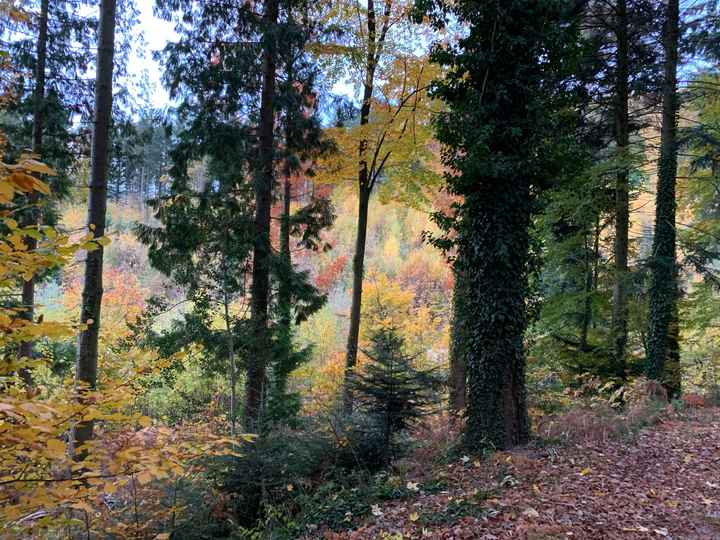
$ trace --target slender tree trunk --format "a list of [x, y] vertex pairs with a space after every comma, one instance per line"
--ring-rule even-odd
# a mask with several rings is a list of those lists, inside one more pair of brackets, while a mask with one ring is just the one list
[[225, 271], [223, 281], [223, 299], [224, 315], [226, 327], [226, 333], [229, 359], [230, 383], [230, 434], [234, 437], [236, 432], [237, 402], [236, 394], [237, 378], [237, 372], [236, 365], [234, 335], [229, 310], [229, 305], [230, 301], [228, 292], [227, 277], [227, 271]]
[[[88, 226], [96, 238], [103, 236], [105, 232], [107, 200], [107, 185], [109, 136], [112, 107], [112, 92], [116, 7], [116, 0], [101, 0], [100, 11], [96, 79], [94, 120], [91, 155], [91, 164], [88, 206]], [[81, 387], [80, 392], [96, 388], [101, 307], [103, 291], [102, 275], [103, 269], [103, 245], [98, 245], [97, 249], [87, 253], [80, 320], [87, 328], [79, 335], [76, 363], [76, 382]], [[85, 421], [77, 424], [74, 430], [74, 442], [76, 448], [93, 437], [93, 421]], [[84, 451], [77, 456], [82, 459]]]
[[[343, 406], [345, 413], [350, 414], [353, 408], [353, 395], [348, 383], [350, 374], [356, 365], [357, 359], [362, 301], [362, 292], [369, 206], [372, 186], [367, 158], [368, 142], [367, 137], [362, 137], [358, 146], [358, 176], [359, 200], [355, 252], [353, 260], [353, 284], [349, 331], [346, 352], [346, 365], [345, 382], [343, 390]], [[368, 0], [367, 20], [368, 36], [368, 46], [365, 79], [363, 87], [363, 99], [360, 112], [360, 126], [364, 126], [369, 123], [374, 85], [374, 78], [376, 67], [376, 53], [378, 45], [376, 41], [376, 17], [373, 0]]]
[[592, 299], [593, 277], [593, 267], [591, 257], [592, 253], [588, 238], [588, 233], [585, 234], [585, 276], [584, 293], [583, 312], [581, 321], [580, 342], [580, 350], [586, 350], [588, 345], [588, 339], [589, 329], [592, 319]]
[[279, 0], [267, 0], [263, 17], [264, 26], [263, 47], [263, 77], [261, 99], [259, 133], [259, 169], [256, 173], [254, 182], [256, 211], [255, 221], [256, 235], [253, 252], [253, 261], [251, 295], [251, 315], [254, 353], [248, 362], [247, 370], [244, 418], [245, 428], [249, 431], [259, 431], [269, 346], [268, 325], [268, 315], [270, 291], [270, 262], [271, 256], [270, 231], [272, 192], [274, 181], [274, 127], [276, 54], [275, 30], [279, 9]]
[[458, 414], [465, 410], [467, 389], [466, 380], [466, 365], [463, 351], [467, 341], [462, 332], [464, 325], [462, 318], [464, 307], [462, 303], [464, 292], [463, 288], [462, 277], [456, 272], [453, 294], [453, 305], [449, 359], [450, 363], [449, 392], [449, 408], [452, 413]]
[[615, 121], [616, 141], [619, 159], [623, 160], [616, 177], [615, 196], [615, 239], [614, 246], [615, 280], [613, 292], [612, 327], [612, 341], [616, 375], [623, 377], [626, 375], [626, 351], [628, 332], [628, 319], [629, 315], [628, 300], [629, 207], [629, 167], [627, 163], [629, 148], [629, 47], [627, 5], [626, 0], [618, 0], [616, 7], [617, 18], [616, 35], [617, 41], [616, 56]]
[[352, 301], [350, 315], [350, 325], [347, 345], [346, 368], [344, 394], [344, 411], [349, 415], [353, 409], [353, 398], [352, 391], [347, 383], [350, 379], [350, 375], [356, 364], [359, 340], [359, 334], [361, 318], [362, 289], [364, 274], [364, 266], [369, 208], [370, 190], [366, 188], [361, 188], [358, 201], [358, 215], [355, 250], [353, 261], [353, 278]]
[[[292, 293], [291, 284], [287, 278], [280, 279], [278, 294], [280, 338], [284, 343], [280, 352], [281, 358], [277, 359], [277, 367], [275, 375], [275, 394], [277, 398], [282, 398], [286, 390], [287, 380], [290, 373], [291, 336], [292, 318], [291, 299]], [[283, 212], [281, 220], [280, 241], [280, 254], [286, 273], [292, 270], [292, 259], [290, 247], [291, 191], [290, 170], [286, 167], [283, 189]]]
[[676, 394], [679, 390], [679, 366], [674, 365], [678, 356], [677, 307], [678, 290], [676, 256], [676, 231], [675, 226], [676, 210], [677, 142], [677, 129], [679, 106], [677, 87], [678, 45], [679, 37], [679, 0], [668, 0], [667, 13], [663, 35], [664, 53], [663, 110], [662, 114], [661, 143], [658, 172], [655, 225], [651, 263], [651, 284], [650, 288], [647, 372], [649, 378], [661, 381], [666, 385], [669, 394]]
[[[35, 77], [35, 86], [33, 94], [33, 126], [32, 149], [33, 154], [41, 155], [42, 149], [44, 126], [45, 75], [47, 55], [48, 23], [49, 0], [42, 0], [39, 21], [39, 27], [37, 43], [37, 59]], [[23, 318], [30, 321], [34, 320], [35, 302], [35, 276], [23, 282], [22, 293]], [[40, 217], [37, 206], [39, 199], [37, 192], [33, 192], [29, 197], [30, 208], [23, 220], [23, 226], [29, 226], [38, 225]], [[19, 344], [18, 358], [32, 358], [34, 354], [34, 341], [26, 341]], [[29, 369], [20, 369], [20, 375], [28, 387], [32, 384], [32, 377]], [[37, 247], [37, 239], [27, 236], [25, 240], [29, 251], [34, 251]]]

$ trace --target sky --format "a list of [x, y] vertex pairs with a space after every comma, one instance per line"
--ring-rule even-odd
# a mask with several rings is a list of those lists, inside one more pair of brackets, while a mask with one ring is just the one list
[[[156, 17], [153, 13], [154, 0], [137, 0], [137, 5], [140, 13], [137, 31], [136, 49], [129, 59], [129, 72], [139, 81], [146, 74], [154, 90], [151, 96], [151, 106], [158, 108], [162, 108], [171, 104], [170, 98], [162, 83], [162, 66], [153, 59], [153, 53], [163, 49], [168, 42], [177, 40], [178, 36], [174, 30], [174, 24]], [[334, 94], [342, 94], [352, 99], [356, 97], [354, 85], [348, 82], [337, 82], [332, 90]]]
[[[137, 4], [140, 12], [137, 31], [138, 45], [130, 59], [128, 68], [131, 74], [139, 79], [143, 77], [144, 72], [154, 89], [151, 99], [151, 106], [161, 108], [170, 104], [170, 98], [161, 81], [162, 73], [162, 67], [153, 58], [153, 53], [163, 49], [168, 42], [176, 39], [177, 35], [174, 31], [174, 24], [155, 17], [153, 13], [154, 0], [138, 0]], [[143, 55], [142, 49], [146, 50]], [[140, 41], [141, 36], [144, 42]]]

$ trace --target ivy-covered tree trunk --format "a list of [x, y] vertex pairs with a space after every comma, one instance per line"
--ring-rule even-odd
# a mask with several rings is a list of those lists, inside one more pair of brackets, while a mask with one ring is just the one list
[[490, 182], [466, 199], [467, 211], [459, 246], [463, 254], [459, 271], [464, 275], [466, 296], [463, 302], [463, 359], [467, 367], [468, 385], [466, 445], [474, 450], [488, 447], [505, 448], [528, 442], [529, 436], [529, 422], [526, 405], [524, 336], [526, 325], [527, 264], [528, 260], [530, 216], [530, 193], [527, 179], [513, 178], [503, 182]]
[[[37, 54], [35, 76], [35, 87], [33, 93], [33, 117], [32, 150], [34, 154], [40, 155], [42, 151], [44, 124], [44, 103], [45, 99], [47, 47], [48, 35], [48, 18], [49, 0], [42, 0], [40, 9], [38, 35], [36, 47]], [[32, 321], [35, 313], [35, 277], [31, 278], [23, 282], [21, 300], [24, 309], [23, 318]], [[23, 226], [39, 225], [38, 192], [33, 192], [29, 197], [30, 206], [23, 220]], [[18, 358], [31, 358], [34, 353], [34, 341], [26, 341], [21, 343], [18, 349]], [[20, 375], [28, 386], [33, 383], [29, 369], [22, 369]], [[27, 236], [25, 240], [29, 251], [34, 251], [37, 246], [37, 239]]]
[[677, 126], [679, 107], [677, 84], [678, 49], [679, 35], [679, 0], [669, 0], [666, 7], [666, 18], [663, 35], [664, 58], [663, 106], [661, 132], [661, 144], [658, 171], [655, 224], [651, 261], [651, 283], [650, 287], [647, 374], [649, 378], [662, 381], [671, 396], [679, 393], [678, 337], [677, 302], [678, 292], [676, 256], [676, 229]]
[[466, 341], [463, 331], [465, 324], [462, 318], [465, 311], [463, 303], [463, 283], [461, 275], [456, 273], [453, 291], [453, 300], [449, 358], [450, 369], [449, 378], [449, 408], [452, 413], [458, 414], [465, 410], [466, 402], [466, 395], [467, 391], [465, 358], [463, 354], [463, 346]]
[[615, 119], [615, 132], [618, 157], [621, 161], [616, 177], [615, 192], [615, 226], [614, 259], [615, 265], [611, 329], [614, 370], [619, 376], [624, 377], [626, 370], [626, 353], [629, 311], [628, 300], [629, 213], [629, 167], [627, 163], [629, 148], [629, 45], [627, 4], [626, 0], [618, 0], [615, 7], [616, 17], [616, 28]]
[[244, 418], [245, 429], [255, 432], [259, 427], [270, 343], [268, 332], [268, 314], [270, 294], [270, 265], [271, 259], [270, 230], [272, 195], [274, 180], [274, 143], [276, 47], [276, 37], [275, 33], [279, 10], [279, 0], [269, 0], [265, 5], [265, 11], [263, 17], [264, 30], [263, 41], [263, 67], [259, 130], [259, 165], [254, 181], [256, 211], [255, 220], [256, 237], [253, 252], [253, 260], [251, 294], [251, 314], [253, 337], [253, 354], [248, 358], [247, 367]]
[[[112, 107], [112, 86], [115, 36], [116, 0], [102, 0], [100, 10], [96, 80], [94, 122], [91, 153], [91, 163], [88, 205], [88, 226], [96, 238], [101, 237], [105, 234], [107, 199], [107, 186], [109, 135]], [[85, 272], [80, 321], [88, 327], [80, 333], [76, 361], [76, 382], [90, 390], [95, 388], [97, 379], [98, 347], [103, 286], [102, 280], [103, 266], [103, 246], [99, 244], [96, 249], [87, 253], [85, 264]], [[93, 421], [85, 421], [77, 424], [74, 430], [74, 441], [76, 448], [93, 437]], [[77, 456], [82, 458], [82, 452]]]
[[435, 82], [435, 96], [446, 102], [447, 110], [436, 118], [436, 137], [445, 147], [443, 154], [446, 188], [459, 199], [450, 212], [433, 215], [445, 235], [432, 241], [440, 248], [457, 252], [454, 264], [455, 276], [462, 276], [461, 315], [453, 322], [460, 325], [461, 352], [467, 372], [467, 395], [465, 445], [471, 450], [509, 447], [527, 442], [530, 430], [525, 385], [526, 358], [524, 340], [527, 323], [528, 275], [531, 266], [530, 237], [531, 217], [538, 193], [565, 173], [561, 166], [569, 157], [567, 151], [577, 134], [578, 118], [566, 112], [576, 110], [580, 94], [574, 86], [580, 38], [579, 19], [581, 6], [562, 1], [506, 0], [500, 2], [456, 1], [438, 4], [433, 0], [419, 0], [416, 10], [417, 19], [429, 16], [435, 25], [442, 28], [449, 20], [466, 28], [459, 48], [437, 44], [431, 58], [443, 68], [444, 80]]

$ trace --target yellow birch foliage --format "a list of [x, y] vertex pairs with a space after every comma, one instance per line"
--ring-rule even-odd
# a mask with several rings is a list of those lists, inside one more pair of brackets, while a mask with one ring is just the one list
[[[21, 368], [32, 369], [44, 360], [15, 360], [15, 350], [20, 342], [28, 340], [67, 338], [78, 331], [72, 325], [55, 322], [29, 321], [22, 318], [22, 309], [6, 305], [0, 309], [0, 503], [0, 538], [45, 538], [62, 530], [63, 537], [153, 538], [170, 530], [182, 510], [172, 502], [160, 509], [160, 491], [189, 475], [197, 475], [202, 458], [233, 453], [234, 442], [212, 433], [208, 425], [189, 425], [174, 429], [152, 425], [149, 418], [134, 412], [133, 405], [149, 376], [179, 359], [173, 358], [162, 361], [149, 351], [133, 351], [117, 354], [107, 350], [102, 353], [97, 389], [83, 392], [83, 401], [77, 400], [80, 388], [69, 378], [59, 386], [26, 388], [15, 373]], [[92, 241], [90, 233], [74, 243], [50, 227], [19, 227], [15, 218], [17, 195], [37, 191], [48, 194], [48, 186], [36, 177], [55, 173], [32, 156], [23, 156], [19, 163], [12, 165], [0, 163], [0, 218], [5, 226], [0, 239], [0, 287], [7, 296], [16, 292], [20, 281], [65, 264], [81, 250], [96, 249], [107, 242], [106, 237]], [[74, 460], [68, 447], [72, 425], [81, 420], [95, 420], [97, 437], [86, 445], [87, 456], [81, 463]], [[37, 248], [30, 251], [26, 241], [28, 237], [37, 239]], [[158, 502], [152, 509], [145, 503], [138, 507], [138, 500]]]

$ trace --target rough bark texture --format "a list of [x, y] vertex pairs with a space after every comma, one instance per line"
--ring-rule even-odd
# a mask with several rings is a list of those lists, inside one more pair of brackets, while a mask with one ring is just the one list
[[[44, 127], [45, 74], [47, 55], [48, 25], [48, 16], [49, 0], [43, 0], [41, 4], [37, 44], [37, 60], [35, 76], [35, 86], [33, 94], [33, 122], [32, 153], [41, 155]], [[35, 298], [35, 277], [23, 282], [22, 291], [22, 304], [25, 309], [23, 317], [31, 322], [34, 318]], [[23, 220], [22, 226], [39, 225], [38, 193], [34, 192], [29, 198], [30, 208]], [[34, 341], [21, 342], [18, 351], [18, 358], [26, 357], [31, 358], [34, 354]], [[32, 377], [30, 371], [22, 368], [20, 375], [29, 387], [32, 383]], [[37, 240], [27, 236], [25, 240], [29, 251], [35, 250], [37, 246]]]
[[[343, 390], [343, 405], [345, 413], [351, 413], [353, 408], [353, 398], [351, 389], [347, 383], [349, 376], [357, 362], [357, 356], [361, 313], [364, 266], [369, 204], [372, 186], [367, 158], [368, 140], [364, 138], [359, 142], [358, 151], [359, 164], [358, 175], [359, 199], [355, 252], [353, 260], [353, 284], [349, 331], [346, 352], [346, 367], [345, 382]], [[383, 44], [377, 42], [377, 30], [376, 15], [373, 0], [368, 0], [367, 20], [368, 40], [365, 79], [363, 87], [363, 99], [360, 112], [360, 127], [368, 124], [370, 116], [377, 57], [377, 48]]]
[[468, 214], [460, 245], [463, 255], [461, 266], [465, 270], [465, 289], [468, 295], [464, 303], [463, 332], [463, 352], [468, 378], [466, 445], [472, 449], [506, 448], [525, 443], [529, 440], [529, 422], [526, 406], [524, 333], [526, 328], [527, 261], [529, 256], [530, 195], [528, 183], [521, 178], [512, 181], [488, 183], [486, 188], [466, 199], [468, 206], [472, 205], [472, 212]]
[[618, 155], [623, 163], [617, 172], [615, 190], [615, 238], [614, 247], [615, 279], [612, 303], [612, 348], [614, 355], [615, 370], [619, 376], [625, 376], [626, 366], [626, 352], [628, 329], [628, 274], [629, 230], [629, 168], [626, 164], [627, 155], [629, 148], [629, 46], [627, 0], [618, 0], [616, 7], [616, 69], [615, 92], [615, 132]]
[[677, 137], [679, 102], [677, 88], [677, 75], [679, 28], [679, 0], [668, 0], [667, 15], [664, 28], [663, 43], [665, 53], [663, 91], [663, 104], [660, 154], [658, 168], [655, 226], [652, 251], [648, 341], [647, 374], [649, 378], [662, 381], [670, 395], [679, 392], [679, 371], [675, 361], [678, 356], [677, 308], [678, 286], [677, 280], [675, 219], [676, 215]]
[[270, 231], [272, 192], [274, 181], [274, 121], [276, 72], [276, 38], [275, 34], [279, 8], [279, 0], [270, 0], [265, 4], [263, 47], [263, 75], [259, 127], [259, 169], [255, 174], [254, 185], [256, 209], [255, 221], [256, 235], [253, 253], [252, 284], [251, 289], [251, 313], [254, 353], [247, 363], [244, 421], [246, 430], [255, 432], [259, 429], [265, 382], [268, 350], [270, 346], [268, 332], [268, 314], [270, 291], [270, 262], [271, 258]]
[[[96, 80], [94, 122], [91, 155], [91, 164], [88, 206], [88, 226], [93, 232], [95, 237], [102, 237], [105, 233], [107, 198], [107, 180], [109, 137], [112, 107], [112, 88], [116, 7], [116, 0], [102, 0], [100, 10]], [[79, 336], [76, 363], [76, 383], [93, 390], [96, 385], [98, 357], [98, 346], [103, 288], [102, 278], [104, 248], [100, 244], [97, 249], [87, 253], [85, 264], [85, 272], [80, 321], [88, 326]], [[74, 432], [74, 439], [76, 447], [91, 439], [93, 434], [93, 421], [77, 423]]]

